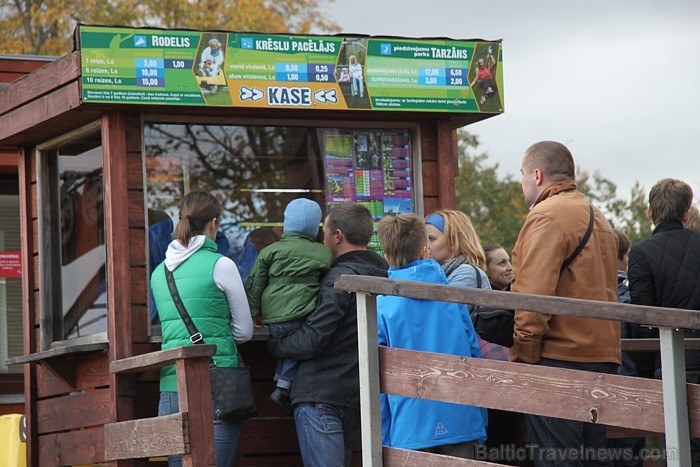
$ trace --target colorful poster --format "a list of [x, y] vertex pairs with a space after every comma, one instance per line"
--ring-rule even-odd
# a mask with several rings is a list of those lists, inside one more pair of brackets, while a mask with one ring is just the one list
[[411, 136], [409, 130], [376, 130], [324, 129], [322, 133], [324, 165], [326, 184], [325, 196], [328, 209], [337, 204], [353, 202], [365, 205], [371, 212], [374, 220], [377, 221], [386, 215], [414, 212], [412, 182]]
[[82, 98], [84, 103], [107, 103], [315, 109], [324, 110], [367, 110], [478, 113], [503, 113], [501, 42], [435, 40], [338, 36], [308, 36], [80, 26], [79, 32], [82, 75]]

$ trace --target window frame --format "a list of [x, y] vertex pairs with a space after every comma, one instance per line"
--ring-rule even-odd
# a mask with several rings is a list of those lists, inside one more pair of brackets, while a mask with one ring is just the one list
[[[101, 120], [96, 120], [51, 140], [41, 143], [35, 147], [34, 154], [36, 164], [38, 227], [38, 260], [39, 296], [38, 305], [40, 317], [38, 351], [42, 352], [58, 348], [63, 348], [92, 343], [104, 343], [108, 341], [106, 331], [64, 340], [63, 311], [63, 300], [61, 250], [61, 232], [58, 161], [60, 149], [99, 135], [100, 147], [105, 148], [101, 127]], [[102, 152], [102, 162], [104, 168], [104, 148]]]

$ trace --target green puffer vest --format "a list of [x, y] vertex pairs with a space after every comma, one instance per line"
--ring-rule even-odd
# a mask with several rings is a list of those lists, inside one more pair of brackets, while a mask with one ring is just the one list
[[[216, 251], [216, 244], [207, 237], [203, 246], [174, 270], [174, 276], [177, 287], [185, 307], [206, 344], [217, 344], [217, 351], [214, 359], [218, 367], [238, 367], [238, 355], [231, 328], [231, 315], [225, 294], [216, 285], [213, 279], [214, 264], [223, 256]], [[189, 333], [173, 301], [167, 285], [163, 261], [152, 273], [151, 284], [159, 315], [163, 340], [161, 348], [166, 349], [186, 345], [191, 345]], [[174, 364], [161, 369], [160, 390], [177, 392], [177, 384]]]

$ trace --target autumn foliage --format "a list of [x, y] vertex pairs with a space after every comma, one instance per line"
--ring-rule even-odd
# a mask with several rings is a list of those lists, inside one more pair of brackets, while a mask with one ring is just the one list
[[273, 33], [332, 33], [338, 26], [324, 15], [322, 6], [335, 0], [204, 0], [194, 2], [187, 0], [55, 0], [51, 1], [19, 0], [3, 0], [0, 10], [0, 53], [62, 56], [73, 49], [73, 31], [78, 23], [100, 25], [170, 28], [205, 30], [254, 31]]

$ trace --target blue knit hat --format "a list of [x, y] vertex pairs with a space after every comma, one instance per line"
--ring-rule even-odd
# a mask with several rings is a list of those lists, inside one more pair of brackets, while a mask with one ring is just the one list
[[321, 209], [317, 202], [304, 198], [299, 198], [290, 202], [285, 209], [284, 216], [284, 232], [296, 232], [314, 238], [317, 236], [322, 216]]

